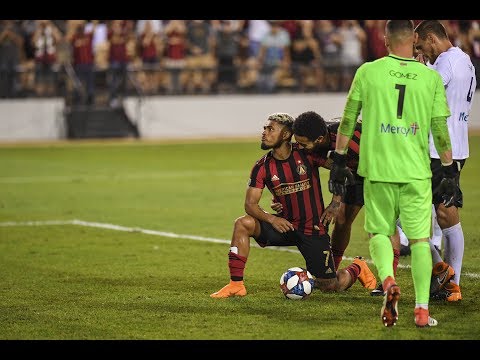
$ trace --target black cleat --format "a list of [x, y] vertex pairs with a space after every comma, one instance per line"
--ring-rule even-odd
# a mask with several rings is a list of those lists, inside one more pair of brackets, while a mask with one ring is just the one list
[[382, 283], [379, 283], [377, 287], [373, 290], [371, 291], [370, 295], [373, 296], [382, 296], [384, 295], [384, 291], [383, 288]]

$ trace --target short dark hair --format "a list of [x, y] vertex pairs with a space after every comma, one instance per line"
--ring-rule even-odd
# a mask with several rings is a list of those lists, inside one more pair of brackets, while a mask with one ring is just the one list
[[327, 133], [327, 125], [323, 117], [317, 113], [313, 111], [302, 112], [299, 116], [297, 116], [293, 124], [293, 134], [300, 136], [304, 136], [308, 139], [312, 141], [316, 140], [319, 136], [325, 136]]
[[400, 39], [404, 37], [413, 33], [414, 28], [414, 24], [413, 20], [387, 20], [386, 25], [386, 36], [393, 39]]
[[422, 40], [425, 40], [428, 34], [428, 33], [432, 33], [441, 39], [448, 39], [448, 36], [446, 30], [444, 26], [440, 21], [436, 20], [424, 20], [416, 26], [415, 31]]

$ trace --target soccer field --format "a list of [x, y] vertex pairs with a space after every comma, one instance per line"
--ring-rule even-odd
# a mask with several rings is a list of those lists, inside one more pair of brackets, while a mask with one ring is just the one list
[[[208, 295], [226, 285], [229, 279], [227, 256], [234, 219], [244, 214], [243, 203], [248, 177], [254, 162], [264, 154], [258, 139], [173, 142], [160, 143], [136, 141], [79, 142], [0, 146], [0, 339], [5, 340], [96, 340], [274, 340], [287, 339], [324, 340], [423, 339], [480, 340], [480, 220], [480, 194], [478, 186], [480, 175], [480, 136], [471, 136], [471, 157], [462, 173], [464, 204], [461, 215], [465, 239], [464, 267], [461, 282], [463, 301], [455, 303], [435, 301], [430, 302], [431, 315], [439, 321], [437, 328], [417, 329], [413, 322], [414, 295], [410, 269], [410, 257], [401, 257], [397, 279], [402, 290], [397, 327], [384, 328], [380, 319], [381, 297], [372, 297], [358, 282], [344, 293], [326, 294], [316, 291], [305, 301], [286, 300], [279, 290], [279, 278], [285, 269], [305, 265], [296, 248], [270, 249], [252, 248], [246, 267], [245, 279], [248, 294], [245, 298], [211, 299]], [[375, 273], [369, 257], [367, 235], [363, 231], [363, 209], [354, 225], [351, 241], [342, 265], [347, 265], [356, 254], [366, 257]], [[328, 172], [321, 169], [324, 200], [329, 202], [331, 196], [327, 186]], [[270, 194], [265, 190], [262, 205], [269, 210]]]

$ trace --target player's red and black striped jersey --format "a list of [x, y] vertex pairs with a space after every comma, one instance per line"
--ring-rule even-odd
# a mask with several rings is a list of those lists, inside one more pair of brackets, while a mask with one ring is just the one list
[[[361, 133], [361, 123], [357, 123], [353, 135], [349, 143], [347, 154], [347, 166], [355, 173], [357, 172], [359, 160], [360, 141]], [[327, 121], [327, 126], [330, 139], [330, 148], [318, 150], [321, 157], [327, 157], [327, 153], [331, 150], [334, 151], [336, 146], [337, 132], [340, 122], [338, 121]], [[329, 158], [324, 167], [330, 169], [332, 162]]]
[[322, 195], [319, 171], [319, 167], [324, 165], [326, 159], [318, 154], [309, 153], [299, 147], [298, 143], [293, 143], [291, 155], [285, 160], [278, 160], [273, 157], [272, 150], [256, 162], [252, 169], [248, 186], [262, 189], [266, 186], [274, 197], [274, 201], [282, 204], [283, 210], [280, 215], [292, 223], [295, 229], [307, 235], [322, 235], [328, 232], [319, 219], [324, 211], [324, 203]]

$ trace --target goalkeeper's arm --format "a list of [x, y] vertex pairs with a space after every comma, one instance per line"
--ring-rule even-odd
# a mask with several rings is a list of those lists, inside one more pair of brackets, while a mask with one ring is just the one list
[[347, 98], [347, 102], [344, 111], [337, 133], [336, 146], [335, 152], [341, 154], [345, 154], [347, 151], [349, 142], [353, 134], [358, 116], [359, 116], [362, 104], [360, 101], [354, 100]]
[[437, 117], [432, 119], [432, 125], [431, 130], [434, 143], [436, 149], [440, 157], [442, 164], [446, 165], [450, 165], [452, 162], [452, 150], [450, 137], [446, 120], [446, 117]]
[[335, 152], [329, 152], [329, 156], [333, 161], [333, 162], [330, 172], [329, 182], [328, 183], [330, 192], [343, 198], [346, 192], [346, 184], [354, 184], [354, 178], [350, 169], [346, 166], [348, 145], [353, 133], [356, 124], [356, 120], [359, 114], [361, 107], [361, 102], [349, 99], [347, 99], [347, 102], [342, 119], [337, 132], [336, 147]]
[[459, 171], [459, 166], [457, 162], [453, 161], [452, 154], [451, 143], [446, 120], [446, 117], [438, 117], [433, 119], [432, 120], [432, 126], [431, 130], [434, 143], [442, 164], [443, 178], [440, 184], [440, 191], [442, 195], [444, 205], [447, 207], [454, 205], [457, 193], [456, 177]]

